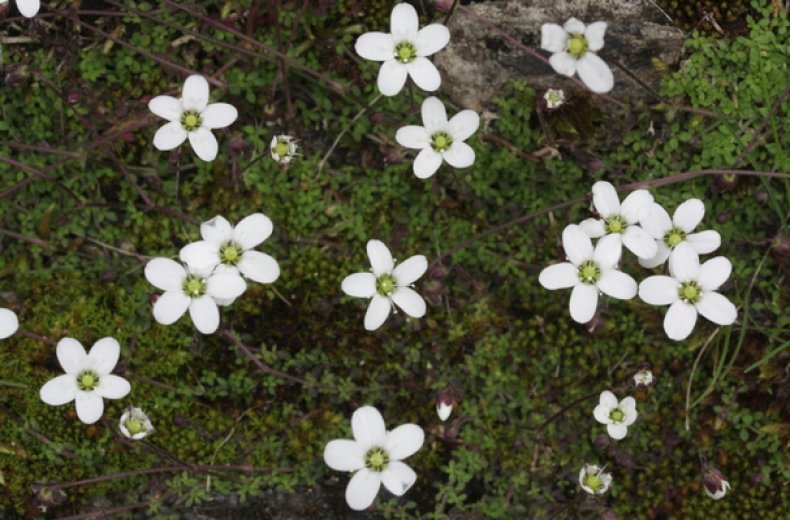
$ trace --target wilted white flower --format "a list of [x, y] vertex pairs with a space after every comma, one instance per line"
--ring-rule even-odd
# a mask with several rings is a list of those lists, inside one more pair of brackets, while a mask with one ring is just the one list
[[592, 319], [597, 308], [599, 291], [618, 299], [631, 299], [636, 295], [637, 287], [635, 280], [628, 275], [616, 269], [622, 249], [619, 237], [608, 235], [600, 239], [594, 249], [590, 238], [579, 226], [571, 224], [564, 229], [562, 236], [563, 246], [569, 261], [556, 264], [544, 268], [539, 275], [539, 283], [545, 288], [550, 290], [568, 288], [573, 288], [569, 305], [571, 317], [579, 323], [587, 323]]
[[376, 32], [369, 32], [362, 35], [356, 40], [355, 49], [357, 54], [366, 59], [383, 62], [378, 74], [377, 85], [380, 92], [386, 96], [393, 96], [401, 91], [406, 81], [407, 76], [411, 76], [417, 86], [426, 91], [436, 91], [440, 87], [441, 77], [435, 66], [427, 57], [441, 50], [448, 44], [450, 37], [449, 31], [443, 24], [435, 23], [420, 29], [417, 11], [409, 3], [400, 3], [393, 8], [390, 21], [390, 33]]
[[635, 373], [633, 377], [634, 384], [636, 387], [641, 386], [649, 386], [653, 383], [654, 379], [653, 373], [648, 369], [643, 369]]
[[[16, 4], [18, 9], [22, 15], [28, 18], [32, 18], [39, 12], [40, 8], [40, 0], [16, 0]], [[8, 3], [8, 0], [0, 0], [0, 5]]]
[[703, 487], [707, 495], [714, 500], [718, 500], [724, 497], [730, 489], [730, 485], [728, 481], [724, 479], [723, 474], [718, 469], [712, 468], [706, 468], [703, 477]]
[[595, 418], [599, 423], [607, 425], [607, 432], [612, 439], [621, 440], [626, 436], [628, 427], [635, 422], [637, 416], [635, 399], [629, 396], [618, 402], [614, 394], [607, 390], [600, 393], [599, 403], [594, 410], [593, 414]]
[[297, 153], [298, 147], [296, 141], [292, 136], [283, 134], [281, 135], [274, 136], [270, 144], [270, 152], [273, 159], [277, 162], [284, 165], [288, 164], [293, 160]]
[[711, 253], [721, 245], [721, 238], [719, 233], [713, 230], [709, 230], [693, 233], [694, 229], [700, 224], [705, 212], [704, 203], [698, 199], [689, 199], [678, 206], [672, 218], [663, 207], [655, 203], [648, 204], [640, 212], [639, 221], [642, 228], [656, 240], [657, 252], [655, 256], [649, 259], [639, 258], [639, 264], [650, 269], [662, 264], [667, 260], [674, 249], [681, 243], [689, 244], [699, 255]]
[[581, 488], [587, 493], [595, 495], [602, 495], [608, 490], [611, 484], [612, 480], [611, 474], [603, 471], [604, 470], [596, 465], [585, 464], [579, 474], [579, 483]]
[[558, 108], [564, 104], [565, 100], [565, 95], [563, 89], [554, 89], [550, 88], [545, 91], [543, 98], [547, 108], [552, 110]]
[[365, 406], [355, 410], [351, 421], [354, 440], [339, 439], [330, 441], [326, 446], [324, 452], [325, 463], [333, 470], [355, 472], [348, 484], [345, 495], [348, 505], [353, 509], [359, 511], [366, 509], [372, 504], [382, 484], [392, 493], [397, 496], [402, 496], [416, 481], [417, 475], [410, 467], [401, 461], [415, 453], [422, 447], [424, 440], [424, 431], [416, 424], [404, 424], [390, 431], [386, 430], [385, 422], [379, 411], [371, 406]]
[[562, 26], [551, 23], [543, 24], [541, 28], [541, 49], [553, 53], [549, 60], [550, 64], [557, 73], [570, 77], [577, 73], [584, 84], [594, 92], [599, 93], [609, 92], [613, 88], [614, 80], [612, 72], [608, 65], [595, 53], [604, 47], [604, 36], [607, 26], [606, 22], [596, 22], [587, 26], [576, 18], [571, 18]]
[[423, 298], [414, 290], [410, 286], [426, 272], [428, 266], [426, 256], [416, 255], [409, 258], [396, 267], [390, 252], [386, 245], [378, 240], [368, 240], [367, 251], [372, 268], [372, 273], [362, 272], [347, 276], [342, 282], [341, 288], [348, 296], [371, 299], [364, 321], [365, 328], [370, 331], [378, 329], [386, 320], [394, 303], [408, 315], [415, 318], [422, 318], [426, 312], [426, 304]]
[[188, 139], [193, 149], [200, 159], [212, 162], [216, 157], [218, 150], [218, 143], [211, 130], [224, 128], [232, 124], [238, 117], [237, 109], [228, 103], [217, 103], [209, 104], [209, 84], [203, 76], [191, 75], [185, 81], [180, 100], [171, 96], [161, 95], [151, 99], [148, 106], [153, 113], [169, 121], [156, 132], [153, 145], [159, 150], [166, 151], [174, 149]]
[[0, 339], [4, 339], [9, 337], [15, 333], [18, 329], [18, 320], [17, 316], [13, 311], [4, 308], [0, 308]]
[[144, 413], [142, 409], [132, 406], [126, 408], [119, 421], [119, 428], [124, 436], [132, 440], [139, 440], [144, 438], [153, 432], [153, 426], [148, 416]]
[[131, 388], [127, 380], [111, 373], [118, 361], [120, 353], [120, 346], [114, 338], [106, 337], [96, 342], [88, 354], [78, 341], [72, 338], [64, 338], [58, 342], [56, 349], [57, 358], [65, 373], [50, 380], [40, 390], [40, 399], [47, 404], [57, 407], [75, 400], [77, 416], [84, 424], [93, 424], [102, 417], [104, 409], [103, 399], [121, 399], [129, 393]]
[[648, 277], [639, 284], [639, 297], [648, 304], [657, 305], [670, 305], [664, 320], [664, 329], [669, 338], [675, 340], [683, 340], [690, 335], [696, 323], [698, 314], [719, 325], [729, 325], [735, 322], [737, 315], [737, 309], [726, 297], [716, 292], [731, 274], [732, 266], [728, 259], [721, 256], [713, 258], [700, 265], [698, 255], [690, 245], [684, 242], [676, 247], [669, 259], [670, 276], [660, 275]]
[[458, 113], [448, 121], [444, 104], [437, 97], [429, 97], [424, 100], [421, 107], [423, 126], [413, 125], [402, 127], [396, 133], [396, 141], [404, 147], [421, 150], [413, 163], [413, 171], [418, 178], [424, 179], [432, 176], [444, 161], [456, 168], [465, 168], [471, 166], [475, 159], [475, 151], [465, 142], [479, 127], [479, 117], [477, 113], [467, 109]]

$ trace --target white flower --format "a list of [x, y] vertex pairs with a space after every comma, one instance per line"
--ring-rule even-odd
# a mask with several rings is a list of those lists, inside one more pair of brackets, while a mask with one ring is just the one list
[[589, 494], [598, 495], [604, 494], [609, 488], [612, 481], [611, 473], [605, 473], [602, 468], [595, 465], [585, 464], [579, 474], [579, 483], [582, 489]]
[[562, 27], [552, 23], [543, 24], [541, 28], [541, 48], [554, 54], [549, 59], [550, 64], [557, 73], [570, 77], [577, 73], [586, 86], [595, 93], [605, 93], [611, 91], [615, 82], [610, 67], [595, 53], [604, 47], [604, 36], [607, 26], [606, 22], [596, 22], [587, 26], [576, 18], [570, 18]]
[[581, 228], [592, 238], [597, 238], [607, 235], [615, 236], [622, 241], [623, 245], [638, 257], [643, 258], [653, 258], [657, 252], [657, 246], [654, 238], [639, 226], [639, 219], [642, 209], [654, 201], [651, 194], [645, 190], [640, 189], [632, 192], [620, 203], [616, 190], [611, 183], [604, 181], [598, 181], [592, 186], [593, 200], [593, 206], [602, 219], [589, 218], [580, 223]]
[[150, 283], [164, 292], [157, 300], [153, 308], [153, 314], [156, 321], [164, 325], [169, 325], [175, 322], [188, 310], [195, 326], [202, 334], [211, 334], [218, 329], [220, 318], [216, 300], [233, 300], [242, 294], [247, 287], [243, 278], [234, 272], [218, 272], [188, 270], [182, 265], [168, 258], [155, 258], [146, 263], [145, 276]]
[[594, 249], [590, 239], [579, 226], [571, 224], [564, 229], [562, 236], [563, 246], [569, 261], [556, 264], [544, 268], [539, 275], [539, 282], [544, 288], [552, 290], [573, 287], [569, 303], [571, 318], [580, 323], [588, 323], [593, 317], [597, 307], [599, 290], [616, 299], [631, 299], [636, 295], [637, 287], [635, 280], [628, 275], [616, 269], [622, 249], [618, 236], [608, 235], [599, 240]]
[[209, 104], [209, 85], [205, 78], [199, 75], [191, 75], [185, 81], [180, 99], [163, 95], [155, 97], [149, 102], [149, 109], [155, 114], [169, 121], [156, 132], [153, 145], [159, 150], [166, 151], [174, 149], [182, 144], [188, 138], [193, 149], [199, 158], [205, 161], [214, 161], [218, 151], [218, 142], [210, 130], [228, 127], [237, 119], [238, 113], [235, 107], [226, 103], [217, 103]]
[[465, 168], [471, 166], [475, 159], [475, 151], [465, 142], [479, 127], [479, 117], [477, 113], [467, 109], [458, 113], [448, 121], [444, 104], [437, 97], [428, 97], [423, 102], [421, 107], [423, 126], [411, 125], [400, 128], [396, 134], [396, 141], [404, 147], [421, 150], [413, 163], [413, 171], [418, 178], [423, 179], [430, 177], [435, 173], [444, 161], [456, 168]]
[[718, 500], [724, 497], [730, 488], [729, 481], [725, 480], [723, 474], [718, 469], [712, 468], [707, 468], [703, 475], [703, 487], [707, 495], [714, 500]]
[[657, 252], [652, 258], [640, 258], [639, 262], [643, 267], [652, 268], [659, 266], [667, 260], [674, 249], [681, 243], [687, 243], [700, 255], [713, 252], [721, 245], [721, 238], [719, 233], [713, 230], [707, 230], [697, 233], [693, 233], [694, 229], [700, 224], [705, 212], [704, 202], [698, 199], [689, 199], [678, 206], [672, 218], [663, 207], [655, 203], [648, 204], [640, 212], [639, 221], [642, 228], [656, 240]]
[[148, 416], [138, 407], [128, 406], [119, 420], [119, 428], [124, 436], [132, 440], [139, 440], [144, 438], [153, 432], [153, 426]]
[[564, 104], [565, 100], [565, 95], [563, 89], [554, 89], [550, 88], [545, 91], [543, 98], [547, 108], [551, 110], [558, 108]]
[[121, 347], [113, 337], [106, 337], [96, 342], [88, 354], [78, 341], [72, 338], [65, 338], [59, 341], [56, 348], [57, 358], [65, 373], [50, 380], [40, 388], [40, 399], [47, 404], [57, 407], [75, 400], [77, 416], [84, 424], [93, 424], [102, 417], [104, 409], [103, 399], [121, 399], [131, 391], [130, 382], [119, 376], [111, 374], [118, 361]]
[[270, 149], [271, 157], [277, 162], [281, 164], [289, 164], [296, 155], [298, 148], [295, 140], [292, 136], [283, 134], [281, 135], [274, 136], [270, 144]]
[[347, 276], [342, 282], [341, 288], [348, 296], [371, 299], [364, 321], [365, 329], [371, 331], [378, 329], [388, 317], [394, 303], [411, 317], [420, 318], [426, 314], [426, 304], [423, 298], [414, 290], [409, 287], [426, 272], [428, 266], [426, 256], [416, 255], [409, 258], [396, 267], [390, 252], [386, 245], [378, 240], [368, 240], [367, 251], [372, 268], [372, 273], [362, 272]]
[[643, 369], [634, 374], [633, 379], [635, 387], [642, 386], [649, 386], [654, 382], [654, 377], [651, 371], [647, 369]]
[[[179, 258], [193, 270], [199, 272], [209, 272], [216, 268], [215, 274], [240, 274], [255, 282], [269, 284], [277, 280], [280, 275], [280, 269], [276, 260], [267, 254], [254, 250], [271, 235], [273, 228], [271, 220], [262, 213], [255, 213], [244, 218], [234, 227], [221, 215], [201, 224], [200, 230], [203, 240], [188, 244], [181, 249]], [[230, 305], [235, 298], [228, 299], [214, 296], [219, 305]]]
[[[40, 8], [40, 0], [16, 0], [16, 4], [18, 9], [22, 15], [28, 18], [32, 18], [39, 12]], [[0, 0], [0, 5], [8, 3], [8, 0]]]
[[0, 339], [4, 339], [9, 337], [15, 333], [18, 329], [18, 320], [17, 316], [13, 311], [4, 308], [0, 308]]
[[330, 441], [326, 446], [324, 452], [325, 463], [333, 470], [355, 472], [348, 484], [345, 495], [348, 505], [353, 509], [359, 511], [366, 509], [372, 504], [382, 484], [394, 495], [401, 496], [415, 483], [417, 477], [415, 472], [407, 465], [401, 461], [415, 453], [422, 447], [424, 440], [424, 431], [416, 424], [405, 424], [386, 432], [384, 419], [377, 409], [371, 406], [365, 406], [355, 410], [351, 421], [354, 440], [339, 439]]
[[419, 20], [415, 9], [410, 4], [400, 3], [393, 8], [390, 21], [390, 33], [376, 32], [369, 32], [362, 35], [356, 40], [355, 49], [357, 54], [366, 59], [383, 62], [379, 71], [377, 83], [379, 91], [386, 96], [393, 96], [399, 93], [404, 86], [407, 76], [411, 76], [416, 85], [424, 91], [437, 91], [441, 83], [441, 77], [435, 66], [427, 57], [439, 51], [449, 43], [450, 36], [449, 31], [444, 25], [438, 23], [430, 24], [419, 30]]
[[639, 288], [639, 297], [648, 304], [657, 305], [670, 305], [664, 320], [664, 329], [670, 339], [683, 340], [690, 335], [696, 323], [698, 314], [719, 325], [730, 325], [737, 319], [737, 309], [727, 298], [715, 291], [729, 278], [732, 268], [730, 261], [726, 258], [721, 256], [713, 258], [700, 265], [698, 256], [691, 245], [683, 243], [676, 247], [669, 259], [670, 276], [659, 275], [649, 277], [641, 282]]
[[599, 403], [594, 410], [593, 414], [595, 418], [599, 423], [607, 425], [607, 432], [612, 439], [621, 440], [626, 436], [628, 427], [635, 422], [637, 416], [635, 399], [629, 396], [618, 402], [614, 394], [607, 390], [600, 393]]

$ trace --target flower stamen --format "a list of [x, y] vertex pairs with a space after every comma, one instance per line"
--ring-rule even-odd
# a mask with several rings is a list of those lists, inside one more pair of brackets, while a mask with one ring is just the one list
[[412, 62], [417, 56], [417, 52], [416, 48], [414, 44], [408, 41], [402, 41], [395, 45], [395, 59], [403, 64], [407, 64]]
[[452, 136], [447, 133], [448, 132], [440, 131], [433, 134], [431, 138], [431, 145], [434, 150], [438, 152], [443, 152], [448, 150], [451, 146], [453, 142]]
[[222, 263], [232, 265], [236, 265], [241, 259], [242, 253], [243, 255], [243, 250], [235, 244], [231, 242], [229, 242], [220, 247], [220, 256]]
[[186, 294], [192, 298], [197, 298], [204, 295], [206, 291], [206, 283], [204, 279], [200, 277], [192, 275], [189, 275], [185, 280], [183, 284], [183, 289]]
[[197, 111], [189, 110], [182, 113], [180, 121], [184, 129], [189, 132], [196, 130], [202, 126], [202, 117]]
[[682, 229], [676, 228], [672, 228], [664, 237], [664, 241], [666, 245], [670, 248], [674, 248], [686, 239], [686, 233]]
[[583, 283], [591, 285], [595, 284], [599, 280], [601, 272], [597, 263], [591, 260], [587, 260], [578, 266], [578, 277]]
[[624, 233], [627, 226], [627, 223], [623, 217], [619, 215], [614, 215], [605, 220], [605, 228], [608, 233], [616, 233], [620, 234]]
[[77, 384], [80, 390], [87, 391], [94, 390], [98, 386], [99, 382], [99, 376], [94, 372], [90, 370], [87, 370], [80, 373], [77, 378]]
[[388, 453], [381, 448], [375, 447], [369, 450], [365, 456], [365, 464], [367, 468], [375, 472], [382, 472], [388, 466], [389, 460]]
[[584, 35], [580, 34], [571, 34], [568, 40], [568, 53], [572, 55], [575, 58], [580, 58], [587, 52], [588, 46], [587, 40]]
[[378, 278], [376, 282], [376, 288], [377, 292], [383, 296], [390, 296], [394, 291], [396, 287], [396, 282], [393, 276], [386, 274]]
[[683, 282], [678, 290], [678, 295], [682, 301], [688, 304], [696, 304], [702, 298], [702, 287], [695, 281], [690, 281], [686, 282]]

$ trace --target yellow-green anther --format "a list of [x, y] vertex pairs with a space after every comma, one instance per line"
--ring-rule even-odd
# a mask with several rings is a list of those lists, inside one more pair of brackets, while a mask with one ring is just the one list
[[183, 128], [187, 131], [192, 131], [196, 130], [201, 127], [202, 123], [202, 119], [199, 113], [195, 111], [185, 111], [181, 117], [181, 123]]
[[394, 278], [390, 275], [385, 274], [378, 278], [376, 284], [376, 288], [378, 293], [384, 296], [388, 296], [392, 294], [396, 286]]
[[398, 43], [395, 47], [395, 59], [401, 63], [406, 64], [412, 62], [417, 56], [417, 51], [415, 46], [411, 42], [403, 41]]
[[568, 52], [574, 57], [578, 59], [579, 58], [586, 53], [588, 45], [586, 39], [583, 35], [579, 34], [575, 34], [570, 36], [568, 40]]

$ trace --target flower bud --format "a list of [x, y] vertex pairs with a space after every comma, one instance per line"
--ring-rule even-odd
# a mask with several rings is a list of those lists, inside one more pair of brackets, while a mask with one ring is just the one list
[[563, 89], [556, 89], [549, 88], [545, 92], [541, 98], [541, 103], [543, 107], [547, 109], [552, 110], [556, 109], [562, 106], [565, 102], [565, 95]]
[[704, 489], [708, 496], [714, 500], [718, 500], [724, 497], [730, 488], [729, 481], [725, 480], [723, 474], [718, 469], [705, 467], [702, 479]]
[[453, 6], [454, 0], [435, 0], [435, 6], [436, 10], [442, 12], [449, 12]]
[[652, 385], [654, 381], [654, 377], [651, 371], [645, 368], [640, 370], [634, 374], [633, 379], [634, 385], [635, 387], [644, 386], [646, 387]]
[[445, 391], [437, 395], [436, 402], [436, 410], [437, 414], [441, 421], [446, 421], [450, 416], [452, 412], [453, 408], [456, 403], [455, 399], [449, 392]]
[[273, 137], [270, 146], [271, 157], [277, 162], [283, 165], [287, 165], [293, 160], [296, 155], [298, 147], [295, 140], [292, 136], [283, 134]]
[[119, 421], [119, 428], [124, 436], [132, 440], [139, 440], [144, 438], [153, 432], [153, 426], [148, 416], [139, 408], [130, 406], [124, 412]]
[[784, 236], [778, 236], [773, 241], [771, 247], [771, 251], [776, 260], [781, 264], [786, 265], [790, 265], [790, 237]]

